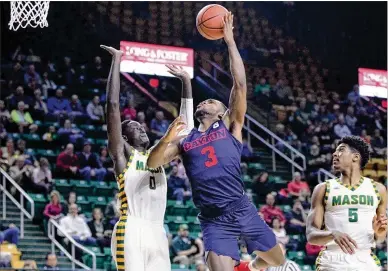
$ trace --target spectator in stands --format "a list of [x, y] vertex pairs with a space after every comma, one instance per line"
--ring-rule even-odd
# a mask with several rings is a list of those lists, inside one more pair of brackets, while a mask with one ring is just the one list
[[92, 217], [93, 215], [92, 221], [88, 222], [88, 226], [91, 232], [93, 238], [96, 239], [97, 244], [101, 249], [102, 254], [104, 250], [104, 247], [110, 247], [111, 243], [112, 231], [110, 224], [106, 222], [103, 218], [103, 216], [102, 212], [100, 208], [95, 208], [94, 207]]
[[43, 157], [41, 157], [39, 161], [39, 167], [35, 168], [33, 172], [33, 182], [31, 183], [31, 187], [30, 189], [39, 193], [43, 193], [48, 194], [51, 190], [53, 181], [52, 179], [52, 175], [47, 158]]
[[71, 117], [82, 116], [84, 115], [84, 108], [83, 108], [77, 94], [76, 96], [75, 94], [71, 96], [70, 106], [71, 110], [69, 114]]
[[172, 244], [172, 249], [174, 257], [172, 262], [177, 263], [187, 265], [187, 266], [193, 263], [197, 260], [201, 260], [203, 256], [204, 252], [204, 248], [203, 243], [199, 238], [195, 239], [189, 236], [189, 229], [187, 224], [181, 224], [179, 228], [178, 235], [173, 239]]
[[102, 64], [101, 57], [97, 56], [94, 59], [94, 64], [89, 73], [93, 83], [95, 85], [98, 87], [102, 86], [106, 83], [107, 79], [107, 71], [103, 68]]
[[288, 192], [291, 196], [295, 197], [299, 197], [303, 194], [311, 194], [310, 189], [307, 183], [308, 182], [302, 181], [302, 179], [301, 174], [298, 172], [296, 172], [295, 171], [293, 180], [289, 182], [287, 186]]
[[141, 111], [137, 113], [137, 120], [143, 127], [147, 133], [149, 132], [149, 128], [147, 123], [146, 121], [146, 117], [144, 112], [142, 111]]
[[135, 120], [137, 115], [137, 112], [134, 106], [134, 104], [133, 100], [128, 100], [127, 106], [123, 109], [122, 114], [125, 120], [126, 119], [131, 120]]
[[38, 166], [38, 162], [34, 156], [27, 153], [26, 148], [26, 141], [22, 139], [19, 139], [17, 142], [17, 146], [15, 154], [16, 157], [21, 156], [23, 156], [25, 159], [26, 164], [32, 165], [33, 164], [37, 166]]
[[7, 226], [3, 224], [2, 223], [0, 219], [0, 246], [4, 241], [8, 241], [6, 242], [17, 245], [19, 240], [19, 229], [13, 224], [12, 223]]
[[39, 86], [40, 85], [42, 84], [41, 76], [35, 71], [35, 66], [33, 64], [29, 64], [27, 72], [24, 75], [24, 84], [27, 85], [28, 85], [31, 80], [35, 80]]
[[290, 87], [285, 85], [283, 79], [279, 79], [275, 86], [274, 85], [272, 98], [274, 104], [287, 105], [291, 105], [293, 97], [292, 96], [292, 92], [290, 88]]
[[49, 113], [53, 115], [61, 118], [67, 116], [71, 110], [69, 101], [68, 99], [63, 97], [63, 93], [62, 89], [57, 89], [56, 92], [56, 96], [48, 99], [47, 104]]
[[52, 219], [57, 220], [59, 223], [59, 219], [64, 215], [62, 214], [63, 208], [60, 202], [60, 195], [58, 191], [55, 190], [50, 193], [50, 202], [46, 205], [43, 213], [45, 217], [47, 220]]
[[6, 125], [10, 122], [11, 118], [11, 116], [8, 110], [6, 109], [5, 104], [3, 100], [0, 100], [0, 122], [1, 122], [5, 125]]
[[1, 148], [2, 156], [2, 164], [6, 164], [4, 165], [8, 168], [12, 166], [13, 166], [16, 157], [15, 156], [15, 149], [13, 140], [10, 137], [6, 142], [6, 146]]
[[11, 178], [21, 186], [24, 188], [28, 187], [32, 182], [32, 180], [33, 166], [29, 165], [25, 163], [25, 157], [23, 156], [18, 156], [18, 157], [14, 166], [10, 167], [9, 172]]
[[354, 114], [354, 108], [350, 106], [347, 109], [347, 113], [345, 117], [345, 122], [348, 127], [353, 131], [354, 131], [356, 126], [357, 120], [356, 116]]
[[8, 136], [8, 135], [3, 123], [0, 121], [0, 140], [6, 140]]
[[107, 205], [104, 213], [107, 220], [108, 222], [109, 220], [110, 225], [114, 226], [118, 220], [120, 216], [119, 203], [119, 195], [117, 191], [115, 191], [114, 194], [114, 196], [111, 201]]
[[102, 146], [100, 149], [100, 151], [99, 160], [100, 160], [103, 167], [104, 168], [107, 170], [107, 174], [106, 179], [114, 179], [115, 177], [114, 173], [113, 162], [111, 158], [108, 153], [107, 147], [106, 146]]
[[181, 204], [190, 199], [192, 194], [191, 193], [190, 186], [187, 179], [184, 179], [178, 176], [178, 168], [177, 166], [173, 166], [171, 174], [169, 178], [168, 179], [168, 187], [170, 192], [171, 190], [171, 197], [172, 199], [176, 199], [177, 203]]
[[306, 225], [306, 221], [307, 217], [303, 207], [300, 200], [296, 199], [294, 202], [292, 210], [288, 213], [286, 215], [288, 223], [287, 228], [288, 232], [301, 234], [305, 232]]
[[56, 163], [56, 169], [58, 173], [61, 177], [65, 177], [72, 178], [78, 176], [79, 166], [78, 158], [74, 153], [74, 145], [72, 144], [68, 144], [65, 150], [58, 155]]
[[43, 140], [49, 142], [47, 143], [51, 143], [55, 142], [58, 136], [56, 132], [56, 130], [55, 126], [49, 126], [48, 131], [44, 134], [42, 138]]
[[371, 143], [371, 137], [367, 134], [367, 130], [365, 129], [364, 128], [361, 132], [361, 133], [360, 137], [366, 142], [369, 144]]
[[276, 237], [277, 241], [278, 242], [284, 244], [282, 245], [287, 245], [287, 244], [289, 241], [289, 237], [287, 234], [285, 229], [281, 225], [280, 221], [278, 217], [276, 217], [272, 219], [271, 227]]
[[307, 242], [305, 247], [306, 253], [306, 257], [305, 261], [307, 264], [311, 264], [311, 265], [315, 264], [316, 259], [322, 249], [324, 249], [325, 246], [314, 245]]
[[253, 183], [253, 191], [256, 193], [258, 200], [259, 203], [264, 203], [266, 195], [276, 190], [273, 182], [269, 181], [269, 177], [268, 172], [264, 171], [254, 178]]
[[273, 221], [271, 220], [276, 217], [279, 218], [281, 226], [284, 226], [286, 222], [286, 219], [284, 215], [282, 210], [279, 207], [275, 206], [275, 198], [273, 194], [269, 193], [266, 197], [266, 203], [265, 205], [261, 207], [260, 212], [263, 216], [264, 220], [269, 224]]
[[359, 89], [359, 84], [358, 86], [357, 84], [353, 86], [353, 90], [349, 93], [347, 99], [348, 97], [348, 100], [354, 103], [357, 103], [360, 98]]
[[104, 110], [101, 104], [100, 103], [100, 98], [97, 96], [95, 96], [92, 101], [89, 102], [86, 109], [88, 115], [93, 122], [99, 123], [103, 123], [104, 121]]
[[166, 120], [165, 119], [163, 111], [157, 111], [155, 115], [155, 118], [151, 120], [150, 129], [151, 127], [151, 132], [155, 134], [158, 137], [156, 138], [161, 138], [165, 133], [167, 130], [169, 126], [169, 122]]
[[58, 77], [60, 81], [60, 84], [62, 84], [70, 86], [74, 84], [76, 79], [76, 72], [74, 68], [72, 67], [71, 58], [69, 57], [64, 57], [64, 61], [62, 65], [61, 63], [58, 68]]
[[20, 62], [16, 62], [13, 66], [13, 70], [12, 70], [9, 82], [9, 87], [12, 88], [13, 86], [20, 85], [24, 83], [24, 73], [22, 65], [21, 66]]
[[269, 95], [271, 88], [269, 84], [267, 83], [265, 78], [261, 78], [259, 83], [255, 86], [254, 92], [255, 96], [264, 95], [269, 96]]
[[[66, 215], [69, 213], [69, 209], [70, 205], [78, 203], [77, 202], [77, 197], [76, 192], [72, 191], [70, 192], [69, 193], [67, 199], [65, 203], [64, 205], [63, 203], [63, 211], [62, 213]], [[81, 207], [78, 206], [78, 214], [81, 216], [85, 216], [82, 214], [82, 210]]]
[[[78, 243], [85, 245], [96, 245], [96, 240], [91, 236], [91, 232], [88, 226], [83, 218], [78, 215], [78, 205], [74, 203], [69, 206], [69, 211], [68, 215], [64, 217], [60, 220], [60, 224], [64, 231], [68, 234]], [[65, 235], [60, 230], [57, 234], [64, 237]]]
[[29, 112], [25, 111], [25, 106], [24, 102], [20, 101], [18, 104], [18, 109], [16, 110], [17, 109], [12, 110], [11, 114], [11, 118], [14, 123], [16, 124], [20, 133], [24, 133], [24, 130], [26, 127], [29, 128], [31, 133], [32, 133], [36, 132], [38, 128], [37, 125], [33, 124], [33, 120]]
[[199, 271], [209, 271], [209, 270], [206, 265], [204, 261], [202, 260], [197, 260], [195, 263], [195, 267], [196, 269], [194, 270]]
[[45, 267], [44, 265], [43, 270], [47, 270], [51, 271], [60, 270], [60, 269], [57, 265], [57, 258], [56, 254], [52, 253], [48, 253], [45, 258], [46, 262]]
[[48, 92], [51, 91], [55, 91], [57, 89], [57, 85], [54, 82], [54, 81], [49, 78], [48, 72], [44, 72], [43, 74], [42, 87], [43, 92], [43, 96], [47, 98], [49, 96]]
[[18, 107], [18, 103], [21, 101], [24, 102], [25, 106], [25, 109], [28, 110], [33, 104], [33, 100], [30, 96], [24, 95], [24, 90], [22, 86], [18, 86], [15, 91], [15, 94], [10, 96], [9, 101], [9, 105], [10, 109], [15, 109]]
[[387, 150], [387, 147], [384, 139], [381, 135], [380, 132], [381, 131], [377, 129], [374, 131], [374, 135], [372, 139], [371, 140], [371, 145], [375, 154], [378, 156], [386, 157], [385, 156]]
[[33, 115], [36, 117], [40, 119], [44, 119], [42, 118], [48, 113], [48, 109], [46, 104], [43, 100], [43, 96], [41, 95], [41, 91], [40, 89], [36, 89], [34, 92], [34, 98]]
[[80, 144], [83, 142], [84, 132], [78, 128], [73, 126], [72, 122], [68, 119], [64, 121], [64, 127], [61, 127], [58, 131], [58, 136], [61, 143], [64, 144], [70, 142], [74, 144]]
[[78, 153], [77, 155], [79, 163], [79, 171], [81, 175], [86, 181], [90, 181], [91, 177], [95, 177], [99, 181], [103, 181], [105, 177], [106, 173], [106, 169], [103, 167], [101, 162], [96, 154], [91, 152], [91, 143], [89, 142], [85, 142], [83, 148], [83, 152]]
[[345, 119], [344, 119], [343, 115], [340, 115], [338, 119], [338, 123], [334, 126], [334, 132], [338, 139], [339, 138], [343, 138], [343, 137], [352, 135], [352, 134], [349, 128], [345, 123]]

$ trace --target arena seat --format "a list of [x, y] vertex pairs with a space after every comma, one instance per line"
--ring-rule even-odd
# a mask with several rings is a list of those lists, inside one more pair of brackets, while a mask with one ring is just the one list
[[295, 261], [297, 264], [302, 265], [303, 265], [303, 262], [306, 255], [304, 251], [295, 251], [297, 252], [292, 251], [288, 251], [288, 258], [291, 260]]
[[58, 191], [61, 195], [67, 195], [72, 189], [72, 187], [66, 179], [53, 179], [54, 185], [54, 189]]

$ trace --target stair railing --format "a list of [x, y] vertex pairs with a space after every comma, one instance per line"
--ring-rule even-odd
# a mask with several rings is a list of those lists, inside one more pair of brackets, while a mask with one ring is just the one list
[[[80, 267], [85, 270], [96, 270], [96, 254], [75, 241], [54, 219], [50, 219], [48, 225], [48, 236], [52, 243], [51, 246], [52, 253], [55, 253], [55, 247], [61, 250], [64, 254], [72, 263], [72, 268], [74, 271], [76, 265]], [[89, 267], [76, 259], [75, 255], [76, 251], [76, 247], [77, 248], [88, 254], [92, 256], [92, 268]], [[61, 232], [66, 239], [71, 243], [71, 254], [63, 247], [61, 243], [56, 240], [56, 232]]]
[[[6, 215], [7, 207], [7, 197], [19, 208], [20, 212], [20, 234], [21, 238], [24, 238], [24, 216], [31, 220], [33, 219], [35, 210], [35, 204], [33, 199], [10, 177], [7, 172], [0, 168], [0, 172], [2, 176], [2, 182], [0, 185], [0, 191], [2, 191], [2, 218], [6, 220], [7, 214]], [[7, 184], [9, 184], [8, 189], [14, 187], [18, 192], [20, 196], [19, 201], [7, 190]], [[26, 210], [24, 205], [27, 200], [30, 204], [30, 211]]]
[[328, 171], [322, 168], [321, 167], [318, 171], [318, 183], [321, 183], [329, 179], [335, 179], [336, 177], [335, 175]]

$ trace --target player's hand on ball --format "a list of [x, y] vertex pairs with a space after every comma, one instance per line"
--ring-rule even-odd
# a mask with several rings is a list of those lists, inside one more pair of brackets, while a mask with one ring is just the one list
[[381, 214], [378, 218], [377, 215], [374, 216], [373, 221], [373, 229], [376, 234], [379, 234], [384, 233], [387, 228], [388, 221], [387, 217], [383, 214]]
[[335, 231], [332, 233], [334, 237], [334, 242], [339, 245], [343, 252], [348, 254], [352, 254], [356, 251], [353, 249], [357, 248], [357, 245], [355, 241], [347, 234], [336, 231]]
[[162, 139], [161, 140], [166, 143], [169, 143], [184, 137], [185, 136], [179, 136], [179, 133], [186, 128], [186, 123], [182, 120], [182, 116], [178, 116], [170, 125], [166, 133]]
[[187, 71], [185, 71], [182, 67], [168, 64], [165, 66], [168, 68], [168, 72], [173, 75], [182, 80], [187, 79], [191, 80], [190, 79], [190, 76]]
[[229, 12], [224, 16], [223, 21], [224, 25], [223, 29], [224, 37], [225, 42], [228, 44], [234, 41], [233, 32], [233, 16], [231, 12]]
[[107, 51], [113, 56], [118, 56], [122, 57], [121, 56], [123, 53], [123, 51], [115, 49], [115, 48], [103, 45], [100, 45], [101, 48]]

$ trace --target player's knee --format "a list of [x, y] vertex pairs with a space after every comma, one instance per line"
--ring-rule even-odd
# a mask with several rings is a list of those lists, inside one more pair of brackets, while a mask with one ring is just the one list
[[272, 265], [275, 266], [280, 266], [284, 264], [286, 260], [284, 255], [275, 255], [277, 256], [273, 258], [273, 262]]

